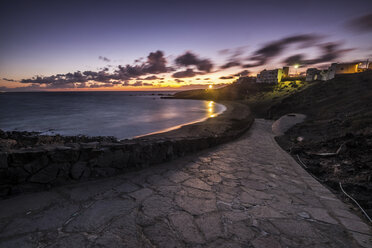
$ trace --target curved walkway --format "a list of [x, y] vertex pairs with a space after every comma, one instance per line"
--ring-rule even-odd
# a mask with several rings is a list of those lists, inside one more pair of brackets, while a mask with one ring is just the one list
[[207, 151], [162, 165], [112, 178], [56, 188], [46, 192], [27, 194], [6, 200], [0, 201], [0, 247], [252, 247], [361, 247], [371, 247], [371, 230], [326, 188], [316, 181], [275, 143], [271, 129], [272, 121], [256, 120], [249, 132], [240, 139]]

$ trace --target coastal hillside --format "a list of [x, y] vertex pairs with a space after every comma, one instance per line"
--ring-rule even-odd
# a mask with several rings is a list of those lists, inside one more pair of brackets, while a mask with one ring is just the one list
[[305, 82], [301, 81], [283, 82], [275, 85], [250, 82], [235, 83], [227, 87], [214, 90], [204, 90], [181, 92], [175, 95], [176, 97], [215, 100], [229, 99], [243, 102], [249, 106], [256, 117], [276, 120], [280, 117], [289, 113], [301, 113], [307, 115], [307, 119], [302, 123], [298, 124], [286, 132], [286, 134], [277, 138], [278, 143], [296, 159], [300, 158], [307, 167], [306, 169], [322, 182], [340, 193], [340, 182], [345, 190], [350, 194], [372, 215], [372, 154], [372, 70], [363, 73], [342, 75], [328, 81]]
[[270, 107], [281, 102], [283, 99], [296, 93], [302, 91], [312, 85], [318, 84], [320, 82], [309, 83], [298, 80], [281, 82], [277, 84], [255, 83], [255, 79], [249, 78], [243, 78], [238, 81], [225, 87], [217, 89], [208, 89], [192, 90], [179, 92], [174, 95], [175, 98], [186, 99], [199, 99], [203, 100], [226, 101], [224, 100], [233, 101], [239, 101], [250, 106], [251, 111], [255, 114], [256, 117], [265, 118]]
[[293, 112], [306, 114], [308, 117], [305, 122], [298, 124], [286, 132], [284, 136], [278, 137], [277, 140], [281, 146], [297, 158], [297, 154], [302, 162], [307, 166], [307, 170], [324, 183], [335, 190], [340, 191], [340, 185], [362, 205], [368, 213], [372, 215], [372, 129], [372, 71], [363, 73], [340, 76], [332, 80], [315, 84], [302, 91], [298, 92], [285, 98], [278, 104], [272, 105], [268, 111], [268, 118], [276, 119], [285, 114]]

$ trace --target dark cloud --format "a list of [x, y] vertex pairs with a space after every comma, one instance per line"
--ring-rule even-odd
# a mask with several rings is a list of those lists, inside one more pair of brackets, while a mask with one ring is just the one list
[[244, 70], [240, 72], [233, 75], [236, 77], [243, 76], [241, 77], [247, 76], [251, 73], [250, 72], [249, 70]]
[[137, 81], [131, 84], [127, 83], [125, 86], [139, 87], [142, 86], [151, 86], [154, 84], [152, 83], [144, 82], [140, 80], [137, 80]]
[[303, 65], [303, 63], [305, 55], [303, 54], [297, 54], [292, 56], [291, 56], [287, 58], [283, 61], [286, 65], [292, 66], [296, 64]]
[[250, 72], [251, 71], [245, 70], [244, 70], [240, 72], [235, 74], [232, 74], [228, 76], [223, 76], [218, 79], [222, 79], [224, 80], [228, 79], [235, 79], [233, 78], [238, 77], [242, 76], [240, 77], [248, 76]]
[[300, 35], [296, 35], [283, 38], [277, 41], [272, 42], [265, 45], [261, 48], [254, 52], [253, 55], [248, 58], [249, 61], [255, 61], [248, 64], [243, 65], [243, 68], [247, 68], [259, 66], [263, 65], [269, 61], [280, 55], [289, 45], [294, 44], [300, 44], [302, 48], [311, 46], [320, 39], [320, 35], [308, 34], [304, 34]]
[[[204, 89], [208, 88], [209, 84], [186, 84], [188, 85], [183, 85], [177, 89], [182, 89], [184, 90], [189, 89], [187, 90], [192, 89]], [[214, 88], [219, 88], [229, 85], [228, 83], [221, 83], [217, 84], [213, 84]]]
[[232, 79], [235, 77], [233, 76], [223, 76], [218, 79], [221, 79], [225, 80], [228, 79]]
[[164, 78], [160, 78], [154, 75], [150, 76], [140, 79], [143, 80], [160, 80]]
[[317, 58], [312, 60], [308, 60], [304, 63], [308, 65], [315, 64], [328, 62], [332, 62], [337, 59], [341, 57], [346, 53], [351, 51], [355, 49], [345, 49], [341, 48], [342, 44], [337, 42], [331, 42], [323, 44], [322, 43], [319, 47], [321, 50], [321, 55]]
[[180, 83], [184, 82], [184, 80], [178, 79], [173, 80], [178, 83]]
[[231, 49], [221, 49], [223, 50], [219, 50], [218, 53], [220, 55], [228, 55], [230, 53]]
[[232, 61], [228, 62], [220, 67], [221, 69], [225, 69], [237, 66], [240, 66], [241, 64], [241, 62], [239, 61]]
[[245, 48], [246, 50], [247, 46], [242, 46], [244, 47], [239, 47], [232, 49], [226, 49], [219, 51], [219, 54], [224, 55], [228, 55], [229, 57], [226, 63], [219, 68], [224, 69], [225, 69], [238, 66], [241, 66], [242, 62], [242, 60], [241, 56], [245, 53]]
[[92, 84], [88, 87], [91, 88], [99, 88], [112, 87], [115, 85], [111, 83], [107, 83], [101, 84], [95, 83], [93, 84]]
[[39, 87], [41, 86], [37, 84], [33, 84], [28, 86], [23, 87], [19, 87], [11, 88], [3, 86], [0, 87], [0, 91], [13, 92], [31, 91], [40, 91], [44, 88]]
[[188, 66], [195, 65], [198, 70], [206, 72], [210, 72], [211, 71], [213, 67], [213, 63], [208, 59], [200, 59], [194, 54], [190, 52], [186, 52], [185, 54], [179, 56], [175, 59], [175, 63], [180, 66]]
[[17, 82], [15, 80], [6, 78], [2, 78], [2, 80], [12, 82]]
[[[110, 73], [108, 68], [104, 68], [98, 71], [86, 71], [82, 72], [78, 71], [73, 73], [59, 74], [44, 77], [38, 76], [28, 79], [22, 79], [20, 83], [28, 83], [44, 85], [48, 88], [71, 88], [80, 87], [90, 81], [102, 83], [105, 84], [90, 84], [94, 87], [110, 87], [114, 83], [119, 84], [125, 81], [149, 74], [157, 74], [171, 71], [173, 69], [166, 66], [167, 62], [162, 51], [157, 51], [155, 52], [151, 52], [147, 57], [147, 61], [140, 64], [132, 65], [124, 65], [126, 66], [119, 65], [115, 71]], [[145, 80], [152, 80], [157, 79], [155, 75], [147, 77]]]
[[130, 86], [142, 86], [143, 84], [143, 82], [141, 81], [137, 81], [134, 83], [130, 84]]
[[101, 60], [103, 60], [105, 62], [110, 62], [111, 60], [106, 57], [102, 56], [97, 57]]
[[210, 78], [205, 78], [202, 80], [210, 80]]
[[150, 53], [147, 58], [147, 63], [145, 63], [145, 70], [144, 68], [145, 73], [155, 74], [168, 72], [171, 69], [166, 67], [167, 62], [165, 58], [164, 59], [164, 54], [163, 52], [158, 50], [158, 51]]
[[179, 71], [173, 74], [172, 77], [175, 78], [184, 78], [193, 77], [199, 74], [200, 73], [196, 72], [192, 69], [187, 69], [183, 71]]
[[337, 59], [341, 57], [346, 53], [355, 49], [343, 49], [342, 47], [342, 43], [336, 42], [328, 42], [330, 43], [319, 44], [318, 47], [321, 51], [320, 56], [314, 59], [305, 59], [305, 55], [303, 54], [297, 54], [289, 57], [282, 61], [288, 65], [300, 64], [298, 65], [302, 66], [306, 66], [318, 64], [323, 63], [333, 62]]
[[129, 79], [134, 78], [148, 74], [158, 74], [168, 72], [172, 70], [172, 68], [166, 66], [167, 62], [165, 58], [164, 59], [164, 54], [163, 52], [158, 50], [158, 51], [150, 53], [147, 58], [147, 61], [141, 64], [137, 65], [129, 65], [123, 66], [119, 65], [118, 68], [119, 69], [115, 71], [117, 78], [118, 79]]
[[346, 23], [346, 27], [356, 32], [364, 33], [365, 32], [372, 32], [372, 13], [362, 16], [361, 16]]

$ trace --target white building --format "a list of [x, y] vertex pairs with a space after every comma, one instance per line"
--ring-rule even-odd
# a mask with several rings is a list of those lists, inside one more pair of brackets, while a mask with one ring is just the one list
[[262, 71], [257, 75], [257, 79], [256, 82], [259, 83], [276, 83], [281, 82], [282, 78], [287, 77], [288, 77], [289, 69], [289, 67], [283, 67], [283, 69], [266, 70], [266, 69]]
[[328, 70], [319, 70], [315, 68], [309, 68], [306, 72], [306, 81], [312, 81], [319, 80], [324, 81], [332, 79], [337, 75], [342, 74], [349, 74], [361, 72], [367, 69], [365, 68], [360, 68], [361, 63], [332, 63]]
[[326, 81], [328, 76], [328, 70], [319, 70], [315, 68], [309, 68], [306, 72], [306, 78], [305, 80], [309, 82], [312, 81], [320, 80], [321, 81]]

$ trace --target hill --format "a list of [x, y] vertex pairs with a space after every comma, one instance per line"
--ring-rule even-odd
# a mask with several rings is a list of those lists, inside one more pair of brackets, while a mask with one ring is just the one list
[[372, 99], [372, 71], [368, 71], [356, 74], [341, 75], [329, 81], [305, 82], [297, 81], [275, 84], [258, 84], [248, 80], [215, 90], [199, 90], [177, 93], [174, 97], [216, 100], [234, 100], [248, 104], [256, 117], [272, 119], [277, 119], [281, 116], [290, 113], [301, 113], [307, 115], [307, 119], [302, 123], [298, 124], [286, 132], [286, 134], [277, 138], [278, 143], [296, 159], [300, 158], [307, 167], [306, 169], [322, 182], [340, 193], [339, 183], [341, 182], [344, 189], [358, 201], [372, 217]]

